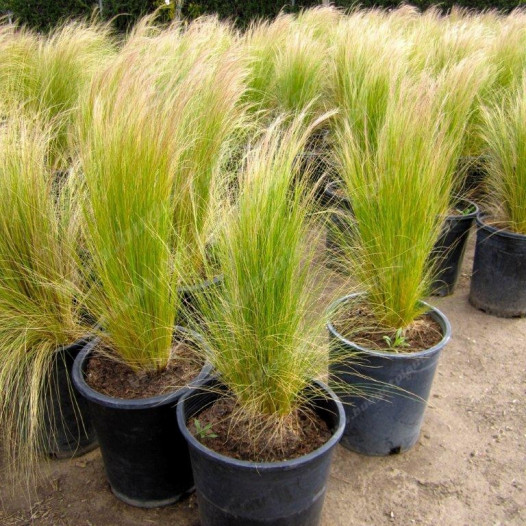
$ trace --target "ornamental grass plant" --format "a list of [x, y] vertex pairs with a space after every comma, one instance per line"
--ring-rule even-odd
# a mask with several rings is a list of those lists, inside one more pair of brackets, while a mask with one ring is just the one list
[[3, 453], [10, 471], [31, 474], [44, 453], [48, 444], [46, 425], [50, 378], [57, 348], [70, 345], [86, 334], [87, 328], [83, 326], [80, 299], [83, 295], [76, 253], [79, 233], [79, 215], [77, 207], [77, 190], [74, 178], [68, 179], [59, 189], [47, 167], [46, 158], [54, 130], [33, 116], [26, 117], [21, 109], [15, 114], [9, 114], [5, 123], [0, 128], [0, 388], [0, 425]]
[[469, 153], [476, 153], [481, 152], [482, 148], [478, 125], [481, 119], [481, 105], [484, 97], [495, 78], [495, 69], [489, 64], [485, 53], [478, 53], [446, 66], [435, 76], [437, 85], [437, 94], [436, 99], [439, 110], [437, 114], [438, 125], [442, 127], [451, 144], [451, 155], [444, 159], [444, 163], [449, 162], [447, 171], [454, 174], [453, 185], [451, 189], [451, 203], [452, 207], [462, 195], [465, 184], [466, 172], [458, 169], [462, 157]]
[[330, 45], [334, 34], [334, 29], [344, 16], [344, 11], [332, 5], [321, 5], [300, 11], [297, 15], [297, 24], [300, 28], [304, 28], [312, 33], [313, 37], [320, 42]]
[[274, 77], [271, 81], [269, 102], [274, 109], [276, 114], [285, 113], [302, 112], [308, 108], [316, 117], [323, 113], [325, 100], [323, 96], [326, 92], [327, 82], [327, 65], [326, 60], [327, 46], [322, 45], [322, 41], [315, 39], [313, 31], [296, 22], [286, 40], [285, 44], [275, 50], [274, 65]]
[[206, 49], [203, 57], [197, 60], [180, 86], [169, 83], [164, 89], [163, 98], [179, 88], [187, 93], [188, 101], [181, 111], [180, 133], [189, 141], [175, 167], [176, 184], [174, 188], [174, 223], [179, 241], [185, 248], [182, 279], [183, 283], [194, 285], [217, 275], [211, 267], [206, 268], [207, 248], [212, 250], [222, 208], [222, 201], [233, 176], [225, 177], [226, 172], [223, 168], [231, 164], [244, 144], [246, 135], [253, 126], [246, 118], [247, 106], [242, 102], [246, 91], [247, 72], [238, 48], [235, 46], [227, 52], [217, 51], [212, 57]]
[[337, 135], [336, 153], [345, 190], [352, 197], [353, 217], [348, 223], [350, 245], [344, 252], [344, 257], [366, 295], [367, 304], [379, 326], [390, 330], [405, 329], [426, 310], [421, 301], [428, 295], [433, 272], [429, 262], [429, 256], [440, 234], [443, 218], [449, 207], [452, 184], [452, 161], [461, 141], [461, 134], [450, 134], [441, 119], [444, 108], [441, 96], [441, 85], [429, 77], [424, 76], [416, 81], [406, 79], [390, 95], [383, 124], [378, 130], [376, 148], [362, 149], [362, 135], [353, 131], [353, 123], [347, 121]]
[[284, 47], [294, 18], [290, 15], [280, 14], [273, 22], [265, 21], [252, 24], [246, 31], [242, 40], [249, 73], [247, 79], [247, 92], [246, 99], [253, 111], [268, 110], [272, 105], [272, 91], [270, 87], [275, 74], [275, 60], [276, 50]]
[[232, 26], [225, 22], [219, 22], [218, 17], [207, 16], [196, 19], [190, 25], [186, 26], [177, 21], [162, 29], [157, 23], [155, 14], [143, 18], [132, 31], [126, 41], [120, 53], [122, 55], [129, 55], [133, 57], [134, 63], [148, 69], [157, 71], [159, 75], [157, 82], [158, 86], [165, 89], [169, 89], [186, 77], [190, 69], [198, 62], [214, 62], [225, 53], [236, 47], [238, 35]]
[[[173, 327], [179, 305], [179, 297], [175, 290], [179, 269], [173, 229], [173, 163], [185, 143], [176, 144], [177, 130], [169, 129], [173, 122], [155, 106], [156, 98], [147, 87], [152, 79], [145, 75], [131, 74], [119, 78], [119, 82], [113, 87], [110, 82], [94, 84], [92, 95], [82, 118], [86, 128], [80, 131], [80, 148], [81, 164], [86, 180], [85, 230], [95, 276], [89, 307], [104, 328], [102, 336], [113, 351], [134, 369], [161, 369], [167, 366], [171, 350]], [[167, 118], [164, 128], [159, 126], [161, 117]]]
[[[314, 333], [319, 325], [306, 315], [313, 302], [309, 269], [312, 254], [303, 241], [310, 222], [310, 197], [296, 165], [309, 133], [319, 131], [320, 116], [332, 108], [338, 111], [324, 123], [335, 135], [322, 145], [334, 148], [345, 195], [353, 202], [345, 264], [361, 283], [378, 323], [396, 331], [410, 325], [422, 312], [434, 269], [428, 258], [460, 185], [453, 177], [460, 156], [487, 154], [488, 185], [495, 222], [515, 232], [525, 233], [525, 181], [522, 173], [525, 109], [526, 24], [523, 10], [504, 17], [495, 11], [477, 14], [455, 9], [448, 15], [403, 6], [389, 13], [380, 9], [341, 11], [327, 6], [252, 24], [244, 33], [214, 17], [203, 17], [189, 24], [158, 25], [155, 16], [145, 17], [119, 44], [106, 24], [70, 20], [44, 36], [2, 20], [0, 27], [0, 151], [2, 223], [0, 227], [0, 307], [2, 344], [0, 426], [6, 430], [6, 450], [12, 459], [35, 460], [41, 438], [42, 396], [54, 349], [83, 335], [79, 312], [89, 284], [88, 306], [103, 326], [101, 343], [136, 370], [161, 371], [170, 359], [174, 326], [181, 312], [180, 289], [224, 273], [223, 296], [204, 297], [213, 362], [247, 414], [268, 416], [267, 421], [278, 422], [302, 401], [300, 393], [321, 361]], [[263, 134], [241, 163], [248, 135], [257, 128]], [[71, 176], [59, 181], [54, 172], [67, 169]]]
[[513, 232], [526, 235], [526, 76], [522, 75], [522, 82], [514, 92], [510, 93], [501, 101], [485, 108], [483, 113], [484, 123], [482, 130], [482, 136], [486, 144], [487, 172], [486, 184], [488, 196], [488, 207], [492, 215], [492, 220], [496, 221], [498, 225]]
[[444, 69], [460, 62], [468, 57], [481, 52], [494, 37], [495, 30], [486, 24], [480, 23], [479, 18], [463, 10], [453, 10], [449, 16], [445, 17], [437, 9], [430, 9], [424, 13], [407, 34], [407, 38], [411, 41], [411, 63], [417, 72], [425, 70], [437, 74]]
[[324, 319], [315, 315], [319, 292], [313, 271], [316, 244], [309, 233], [313, 197], [306, 186], [297, 179], [298, 155], [317, 121], [310, 127], [305, 127], [304, 121], [309, 118], [306, 113], [292, 119], [283, 117], [274, 121], [258, 142], [248, 151], [240, 180], [239, 195], [229, 211], [218, 239], [217, 253], [224, 280], [221, 288], [209, 291], [202, 297], [202, 307], [207, 326], [205, 337], [209, 351], [207, 357], [234, 398], [236, 405], [232, 423], [249, 422], [251, 444], [256, 452], [263, 443], [257, 437], [272, 436], [263, 448], [280, 448], [291, 430], [295, 433], [299, 428], [298, 411], [305, 403], [304, 389], [326, 369], [327, 358], [323, 346]]
[[75, 111], [82, 96], [86, 93], [91, 77], [96, 70], [102, 67], [115, 50], [114, 42], [111, 36], [109, 26], [93, 22], [70, 21], [56, 28], [48, 35], [39, 35], [31, 33], [23, 28], [11, 28], [7, 44], [3, 50], [3, 57], [0, 61], [0, 89], [8, 107], [23, 107], [25, 112], [33, 112], [40, 120], [45, 119], [46, 124], [53, 127], [53, 134], [46, 160], [50, 167], [57, 170], [69, 168], [71, 158], [74, 154], [70, 149], [69, 143]]
[[503, 95], [512, 91], [521, 85], [524, 68], [526, 67], [526, 11], [518, 9], [508, 16], [499, 19], [495, 38], [489, 41], [488, 50], [489, 60], [497, 70], [497, 74], [492, 91], [488, 94], [491, 100], [499, 101]]
[[[339, 113], [334, 120], [336, 128], [351, 127], [353, 139], [365, 156], [367, 151], [376, 148], [377, 136], [384, 122], [388, 100], [391, 92], [403, 76], [408, 74], [407, 67], [407, 46], [403, 40], [394, 38], [384, 20], [370, 26], [369, 16], [356, 13], [352, 16], [342, 20], [336, 30], [331, 75], [331, 98], [332, 106], [339, 109]], [[345, 133], [340, 129], [339, 134]]]
[[216, 177], [223, 147], [228, 148], [228, 135], [233, 133], [244, 113], [236, 105], [243, 93], [243, 71], [231, 56], [212, 64], [197, 60], [182, 80], [178, 78], [170, 89], [157, 81], [165, 71], [136, 67], [132, 54], [123, 54], [104, 72], [96, 78], [79, 122], [81, 159], [86, 182], [87, 198], [85, 218], [87, 243], [93, 262], [94, 275], [91, 308], [103, 327], [102, 342], [120, 359], [135, 370], [163, 370], [170, 359], [174, 326], [181, 311], [180, 287], [202, 281], [206, 277], [205, 261], [209, 235], [215, 226], [213, 219], [219, 182]]
[[24, 28], [19, 28], [14, 24], [10, 24], [6, 18], [0, 18], [0, 88], [1, 98], [4, 102], [8, 99], [12, 98], [11, 94], [15, 87], [14, 85], [17, 73], [21, 69], [28, 63], [36, 49], [37, 43], [37, 36], [32, 32]]

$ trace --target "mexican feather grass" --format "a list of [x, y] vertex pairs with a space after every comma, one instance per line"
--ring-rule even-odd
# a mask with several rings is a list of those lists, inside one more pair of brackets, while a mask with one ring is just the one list
[[58, 190], [45, 163], [52, 131], [41, 122], [21, 116], [23, 112], [16, 116], [9, 116], [5, 125], [0, 128], [0, 290], [0, 391], [0, 427], [2, 431], [4, 452], [12, 469], [32, 471], [46, 447], [45, 415], [47, 406], [48, 386], [57, 348], [71, 344], [85, 334], [77, 300], [81, 295], [76, 247], [79, 231], [79, 217], [76, 207], [76, 190], [72, 179]]

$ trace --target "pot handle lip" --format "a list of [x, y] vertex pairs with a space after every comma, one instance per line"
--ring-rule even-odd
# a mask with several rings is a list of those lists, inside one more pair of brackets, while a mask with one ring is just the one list
[[[179, 398], [195, 387], [197, 387], [206, 381], [210, 377], [212, 370], [211, 364], [205, 363], [199, 373], [188, 385], [169, 393], [152, 397], [137, 399], [127, 399], [112, 397], [104, 394], [97, 391], [87, 384], [84, 377], [84, 368], [87, 357], [100, 342], [100, 338], [96, 337], [86, 343], [75, 359], [72, 369], [72, 378], [74, 386], [79, 392], [83, 396], [89, 401], [110, 408], [128, 410], [137, 410], [146, 409], [168, 404], [172, 402], [175, 404]], [[179, 331], [190, 335], [202, 344], [204, 344], [204, 340], [202, 336], [191, 330], [177, 325], [175, 329]]]

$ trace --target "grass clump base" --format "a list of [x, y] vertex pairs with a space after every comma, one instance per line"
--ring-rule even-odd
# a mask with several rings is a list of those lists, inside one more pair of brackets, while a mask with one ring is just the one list
[[332, 436], [326, 423], [310, 409], [306, 407], [295, 409], [291, 414], [277, 418], [255, 419], [247, 414], [234, 398], [226, 396], [219, 399], [213, 406], [202, 411], [197, 418], [190, 422], [189, 430], [207, 447], [217, 452], [235, 459], [257, 462], [270, 462], [287, 460], [305, 455], [323, 445]]

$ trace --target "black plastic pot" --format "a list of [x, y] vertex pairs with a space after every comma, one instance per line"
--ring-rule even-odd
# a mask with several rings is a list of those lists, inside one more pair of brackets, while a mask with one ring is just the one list
[[456, 208], [463, 209], [473, 208], [473, 212], [465, 215], [451, 215], [446, 217], [442, 233], [433, 250], [432, 255], [433, 260], [436, 261], [436, 271], [434, 283], [432, 285], [432, 290], [434, 295], [445, 296], [453, 293], [459, 276], [471, 227], [477, 215], [479, 210], [476, 204], [467, 200], [461, 200]]
[[[429, 309], [430, 314], [442, 327], [443, 337], [439, 344], [429, 349], [414, 353], [398, 353], [369, 350], [353, 343], [342, 336], [330, 322], [328, 326], [331, 358], [330, 379], [344, 392], [340, 396], [344, 404], [347, 422], [341, 442], [344, 447], [365, 455], [383, 456], [400, 453], [410, 449], [418, 440], [429, 394], [440, 354], [450, 338], [451, 328], [447, 318], [438, 310], [424, 303]], [[353, 294], [342, 298], [336, 302], [333, 308], [354, 300], [359, 295]]]
[[[130, 505], [147, 508], [164, 506], [175, 502], [193, 489], [193, 481], [189, 456], [186, 443], [177, 426], [174, 411], [178, 400], [189, 391], [191, 387], [186, 387], [165, 395], [141, 399], [119, 399], [104, 395], [92, 389], [86, 382], [84, 378], [86, 366], [91, 353], [100, 341], [94, 340], [83, 349], [75, 361], [73, 372], [73, 379], [75, 386], [88, 401], [93, 421], [97, 434], [107, 476], [113, 493], [121, 500]], [[195, 386], [206, 379], [211, 369], [206, 365], [190, 386]], [[176, 331], [194, 341], [199, 340], [199, 335], [181, 327], [176, 327]]]
[[351, 213], [352, 215], [353, 211], [351, 200], [347, 196], [343, 195], [339, 190], [341, 187], [341, 183], [334, 181], [327, 183], [324, 189], [324, 199], [327, 204], [333, 207], [342, 209]]
[[526, 317], [526, 235], [519, 234], [497, 229], [485, 223], [484, 216], [479, 214], [477, 218], [477, 236], [469, 300], [473, 306], [490, 314], [502, 317]]
[[88, 339], [82, 339], [68, 346], [62, 347], [56, 350], [48, 384], [46, 400], [47, 404], [45, 427], [45, 438], [48, 454], [56, 459], [69, 458], [82, 455], [98, 447], [94, 428], [91, 420], [87, 403], [73, 387], [71, 375], [74, 360], [87, 343]]
[[335, 174], [328, 156], [329, 130], [323, 129], [313, 134], [307, 144], [304, 151], [301, 155], [301, 161], [300, 170], [301, 174], [308, 173], [310, 183], [315, 189], [315, 195], [321, 205], [325, 205], [325, 195], [324, 188], [327, 181], [334, 179]]
[[458, 172], [462, 174], [464, 178], [462, 187], [460, 190], [460, 195], [469, 197], [470, 199], [479, 200], [484, 197], [484, 183], [486, 176], [486, 158], [483, 156], [464, 156], [459, 159], [458, 168]]
[[331, 390], [316, 381], [317, 392], [320, 388], [326, 393], [326, 397], [319, 396], [313, 402], [316, 411], [328, 424], [333, 433], [328, 442], [316, 450], [302, 457], [286, 461], [262, 463], [238, 460], [216, 453], [199, 442], [186, 428], [186, 421], [196, 416], [219, 396], [217, 380], [212, 380], [202, 388], [186, 395], [180, 400], [177, 411], [178, 424], [189, 445], [196, 487], [201, 526], [314, 526], [319, 523], [333, 449], [340, 439], [345, 423], [345, 416], [341, 403]]
[[193, 318], [194, 321], [202, 321], [202, 315], [199, 303], [202, 299], [201, 296], [212, 288], [220, 287], [223, 281], [223, 276], [220, 275], [192, 286], [182, 286], [177, 289], [181, 297], [183, 309], [180, 320], [176, 320], [177, 325], [188, 325], [189, 318]]

